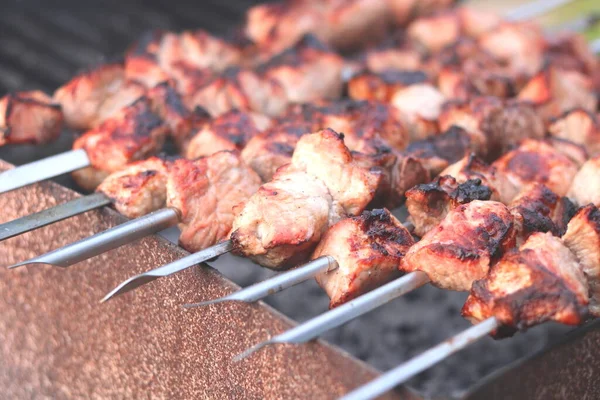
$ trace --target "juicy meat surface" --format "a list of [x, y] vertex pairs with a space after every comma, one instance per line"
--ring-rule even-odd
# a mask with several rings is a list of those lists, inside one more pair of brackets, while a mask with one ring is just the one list
[[548, 129], [551, 135], [558, 138], [568, 140], [574, 143], [584, 146], [590, 155], [593, 156], [600, 154], [600, 122], [597, 115], [581, 108], [576, 108], [565, 113], [552, 122]]
[[571, 180], [567, 195], [573, 201], [580, 206], [584, 206], [590, 203], [600, 207], [600, 156], [596, 156], [587, 160]]
[[361, 100], [375, 100], [385, 102], [390, 102], [396, 92], [400, 90], [416, 84], [424, 84], [429, 80], [427, 75], [421, 71], [389, 69], [377, 73], [366, 71], [356, 74], [348, 81], [348, 94], [352, 99]]
[[586, 277], [589, 290], [590, 300], [589, 310], [594, 317], [600, 316], [600, 212], [596, 206], [590, 204], [579, 209], [575, 215], [568, 224], [566, 232], [562, 238], [564, 243], [573, 253], [576, 257]]
[[492, 164], [501, 173], [505, 175], [520, 192], [529, 183], [540, 183], [545, 185], [552, 191], [560, 196], [565, 196], [579, 168], [579, 164], [568, 156], [562, 153], [548, 141], [527, 139], [519, 147], [503, 156]]
[[467, 204], [462, 205], [450, 211], [441, 223], [424, 235], [422, 239], [411, 248], [401, 262], [400, 269], [405, 272], [410, 272], [419, 270], [427, 273], [433, 284], [438, 287], [449, 290], [468, 291], [471, 287], [472, 282], [485, 277], [493, 261], [499, 259], [506, 250], [515, 246], [516, 232], [512, 216], [508, 208], [500, 202], [475, 200]]
[[218, 151], [227, 150], [236, 150], [241, 151], [252, 138], [268, 128], [271, 124], [271, 120], [267, 117], [256, 113], [232, 110], [206, 122], [198, 131], [194, 133], [188, 143], [183, 150], [186, 158], [193, 159], [203, 156], [207, 156]]
[[512, 335], [516, 330], [523, 330], [549, 320], [572, 325], [581, 324], [587, 316], [588, 292], [587, 283], [575, 256], [563, 242], [549, 233], [535, 233], [520, 248], [505, 255], [499, 262], [492, 266], [489, 273], [485, 278], [474, 283], [472, 290], [462, 310], [462, 315], [474, 323], [493, 316], [499, 320], [503, 326], [496, 333], [497, 337]]
[[131, 162], [140, 160], [159, 152], [169, 131], [168, 127], [164, 124], [159, 116], [152, 112], [151, 102], [147, 98], [143, 97], [130, 106], [123, 109], [116, 115], [108, 119], [95, 128], [91, 129], [74, 141], [73, 149], [84, 149], [89, 157], [91, 166], [74, 172], [73, 177], [80, 186], [88, 190], [93, 190], [111, 173], [120, 169]]
[[449, 211], [463, 204], [469, 203], [474, 200], [489, 200], [492, 194], [492, 190], [488, 187], [483, 185], [480, 179], [473, 179], [467, 180], [463, 183], [459, 183], [456, 179], [448, 175], [444, 175], [437, 178], [430, 183], [417, 185], [413, 187], [406, 192], [406, 206], [409, 216], [409, 220], [415, 227], [414, 232], [417, 236], [422, 237], [441, 222], [445, 218]]
[[332, 100], [337, 99], [341, 96], [343, 87], [342, 76], [342, 69], [345, 61], [338, 55], [320, 42], [314, 37], [308, 34], [292, 47], [285, 50], [258, 67], [259, 73], [264, 77], [279, 82], [285, 91], [289, 101], [293, 103], [306, 103], [325, 99]]
[[407, 35], [428, 53], [435, 53], [441, 50], [445, 47], [455, 42], [459, 39], [461, 32], [460, 20], [455, 12], [449, 11], [450, 12], [439, 13], [429, 16], [421, 17], [414, 20], [407, 28]]
[[194, 160], [179, 159], [173, 162], [168, 171], [167, 186], [167, 206], [176, 208], [180, 214], [180, 220], [179, 227], [181, 231], [179, 242], [182, 247], [191, 252], [195, 252], [213, 245], [226, 238], [230, 232], [233, 224], [235, 206], [239, 203], [247, 200], [260, 188], [260, 178], [248, 167], [244, 164], [237, 152], [221, 151], [210, 156]]
[[401, 112], [409, 128], [410, 136], [411, 141], [421, 140], [438, 133], [439, 129], [437, 121], [440, 115], [442, 107], [446, 100], [445, 96], [431, 84], [414, 84], [395, 92], [391, 100], [391, 104]]
[[122, 170], [112, 173], [97, 187], [96, 191], [101, 192], [113, 200], [114, 206], [120, 213], [129, 218], [137, 218], [164, 207], [166, 202], [167, 162], [157, 157], [151, 157], [146, 160], [134, 162], [130, 164]]
[[131, 104], [145, 93], [145, 88], [140, 84], [126, 79], [124, 68], [121, 64], [105, 64], [93, 70], [78, 75], [54, 92], [54, 100], [61, 105], [66, 125], [72, 129], [81, 130], [86, 130], [96, 126], [106, 119], [118, 113], [120, 109]]
[[400, 261], [410, 247], [414, 244], [414, 240], [406, 228], [386, 209], [376, 209], [371, 211], [365, 211], [359, 216], [343, 219], [331, 227], [324, 236], [312, 255], [313, 259], [323, 256], [331, 256], [336, 260], [339, 267], [337, 269], [320, 273], [316, 277], [317, 282], [326, 292], [330, 299], [330, 308], [336, 307], [388, 282], [401, 275], [398, 269]]
[[366, 170], [357, 163], [343, 141], [342, 136], [331, 130], [325, 130], [312, 134], [304, 135], [299, 141], [294, 152], [291, 163], [279, 169], [271, 181], [265, 184], [243, 205], [239, 207], [233, 226], [232, 239], [236, 253], [249, 257], [264, 266], [275, 269], [289, 268], [306, 259], [314, 249], [329, 226], [346, 215], [359, 215], [373, 199], [380, 179], [379, 172]]
[[27, 92], [20, 92], [9, 94], [0, 99], [0, 145], [25, 143], [36, 144], [45, 144], [54, 140], [60, 135], [63, 123], [63, 115], [60, 105], [54, 102], [51, 98], [41, 91], [31, 91]]

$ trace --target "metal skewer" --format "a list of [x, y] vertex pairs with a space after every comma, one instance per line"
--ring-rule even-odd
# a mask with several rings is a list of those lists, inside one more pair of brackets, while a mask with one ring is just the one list
[[328, 330], [339, 326], [384, 304], [400, 296], [426, 284], [431, 280], [424, 272], [416, 271], [399, 278], [338, 307], [330, 310], [310, 320], [268, 340], [254, 346], [235, 357], [233, 361], [239, 361], [268, 345], [288, 343], [304, 343], [317, 337]]
[[575, 0], [536, 0], [522, 5], [516, 8], [515, 8], [504, 14], [504, 18], [510, 21], [518, 21], [532, 19], [543, 15], [547, 13], [570, 3]]
[[495, 317], [490, 317], [480, 323], [465, 330], [395, 368], [387, 372], [365, 385], [340, 398], [340, 400], [367, 400], [374, 399], [441, 361], [489, 334], [501, 325]]
[[0, 173], [0, 193], [4, 193], [19, 188], [48, 179], [70, 172], [90, 166], [90, 161], [84, 149], [78, 149], [69, 151], [16, 167], [12, 169]]
[[132, 277], [123, 282], [104, 297], [100, 302], [105, 302], [112, 298], [130, 291], [142, 285], [150, 282], [159, 278], [168, 276], [186, 269], [224, 254], [232, 250], [232, 242], [228, 240], [173, 262], [155, 269]]
[[141, 218], [135, 219], [114, 227], [105, 231], [37, 257], [18, 263], [8, 267], [10, 269], [32, 264], [43, 264], [62, 267], [66, 267], [95, 256], [130, 242], [167, 228], [176, 224], [179, 220], [178, 212], [174, 209], [170, 208], [167, 208], [151, 213]]
[[0, 225], [0, 241], [28, 232], [71, 217], [112, 203], [111, 199], [101, 193], [95, 193], [90, 195], [81, 197], [45, 210], [38, 212], [1, 224]]

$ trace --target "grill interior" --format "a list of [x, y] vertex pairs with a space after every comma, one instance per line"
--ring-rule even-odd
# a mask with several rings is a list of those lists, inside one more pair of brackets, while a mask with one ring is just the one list
[[[29, 0], [12, 3], [0, 13], [0, 23], [4, 30], [0, 38], [0, 94], [14, 90], [39, 89], [51, 92], [78, 71], [121, 54], [127, 46], [146, 30], [159, 28], [173, 30], [203, 28], [215, 33], [226, 33], [254, 1], [244, 0], [210, 0], [189, 4], [184, 1], [146, 1], [105, 1], [93, 8], [84, 7], [77, 2], [49, 6], [46, 2]], [[439, 290], [426, 286], [325, 335], [326, 339], [380, 369], [388, 369], [470, 325], [458, 315], [467, 294]], [[507, 341], [496, 342], [488, 338], [472, 346], [412, 380], [409, 385], [427, 396], [455, 396], [495, 369], [543, 347], [569, 329], [564, 326], [545, 324]], [[311, 281], [269, 298], [267, 302], [297, 321], [303, 321], [326, 310], [329, 299], [315, 282]], [[57, 142], [47, 146], [13, 146], [0, 148], [0, 158], [16, 164], [21, 164], [69, 149], [74, 135], [65, 132]], [[226, 255], [213, 265], [238, 284], [245, 286], [266, 278], [273, 273], [248, 262]], [[73, 187], [69, 176], [56, 179], [60, 183]]]

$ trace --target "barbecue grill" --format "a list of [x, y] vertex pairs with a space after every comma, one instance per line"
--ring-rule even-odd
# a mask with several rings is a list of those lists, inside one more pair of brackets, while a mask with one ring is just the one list
[[[2, 270], [1, 322], [3, 362], [0, 377], [7, 397], [20, 398], [41, 395], [52, 397], [142, 397], [151, 393], [153, 397], [248, 398], [332, 398], [372, 379], [376, 371], [338, 349], [321, 342], [298, 347], [287, 346], [267, 351], [240, 364], [230, 363], [230, 357], [265, 338], [289, 327], [290, 320], [267, 306], [231, 305], [194, 312], [181, 311], [179, 304], [218, 298], [235, 287], [215, 271], [198, 267], [174, 278], [155, 283], [127, 300], [100, 306], [96, 302], [115, 283], [126, 277], [181, 257], [184, 251], [159, 237], [149, 237], [65, 271], [48, 268], [8, 273]], [[212, 2], [200, 8], [184, 5], [173, 7], [160, 2], [148, 4], [110, 4], [100, 10], [61, 8], [48, 10], [32, 1], [10, 6], [0, 19], [9, 32], [0, 38], [0, 91], [40, 88], [50, 92], [77, 71], [122, 51], [124, 46], [149, 28], [181, 29], [201, 27], [223, 34], [252, 2]], [[415, 293], [325, 338], [382, 368], [388, 368], [456, 331], [460, 322], [457, 313], [464, 295], [429, 288], [423, 293]], [[594, 379], [582, 379], [600, 368], [588, 351], [600, 341], [597, 322], [568, 335], [562, 342], [489, 377], [465, 394], [466, 398], [594, 398], [600, 390]], [[91, 212], [1, 243], [3, 266], [44, 253], [124, 221], [112, 209]], [[486, 343], [454, 358], [444, 368], [433, 370], [414, 381], [417, 388], [440, 394], [440, 382], [452, 375], [452, 365], [489, 371], [538, 347], [549, 338], [558, 338], [567, 328], [545, 326], [504, 343]], [[77, 195], [51, 182], [1, 195], [2, 223], [69, 200]], [[318, 299], [312, 286], [305, 285], [270, 301], [294, 319], [304, 319], [326, 308], [323, 296]], [[60, 141], [49, 146], [0, 148], [0, 158], [20, 164], [71, 149], [70, 135], [62, 135]], [[388, 320], [409, 318], [405, 312], [418, 303], [422, 308], [439, 309], [427, 318], [434, 334], [414, 343], [424, 329], [420, 312], [408, 324]], [[242, 286], [260, 280], [265, 271], [239, 272], [231, 260], [217, 263], [226, 276], [245, 275], [235, 277]], [[446, 387], [461, 389], [485, 373], [471, 370]], [[372, 333], [373, 340], [383, 338], [384, 344], [364, 344], [373, 323], [383, 323], [385, 332]], [[376, 360], [378, 353], [405, 346], [398, 358]], [[310, 295], [310, 310], [298, 310], [297, 299]], [[420, 398], [409, 390], [400, 390], [389, 397]], [[489, 349], [494, 353], [481, 363], [471, 363]], [[58, 182], [72, 187], [70, 178], [61, 177]], [[509, 349], [511, 356], [501, 355], [502, 349]], [[440, 315], [453, 320], [440, 323]]]

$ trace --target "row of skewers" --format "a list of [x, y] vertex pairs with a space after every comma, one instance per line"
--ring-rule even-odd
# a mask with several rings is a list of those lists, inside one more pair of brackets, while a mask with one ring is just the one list
[[[462, 9], [415, 20], [407, 29], [410, 39], [367, 51], [360, 60], [369, 70], [352, 75], [347, 84], [350, 100], [336, 100], [330, 88], [341, 91], [343, 60], [308, 36], [257, 69], [225, 69], [206, 93], [188, 82], [190, 69], [167, 69], [181, 62], [165, 62], [160, 58], [190, 40], [185, 34], [176, 38], [161, 34], [140, 42], [128, 55], [139, 74], [137, 81], [128, 80], [128, 57], [124, 66], [107, 66], [77, 78], [62, 88], [62, 114], [70, 126], [89, 130], [75, 142], [82, 166], [75, 178], [89, 189], [99, 188], [91, 207], [113, 203], [120, 212], [135, 219], [112, 230], [18, 265], [36, 262], [66, 266], [172, 224], [180, 223], [182, 246], [197, 253], [123, 283], [104, 299], [232, 250], [272, 269], [289, 269], [313, 257], [315, 261], [229, 296], [228, 300], [255, 301], [271, 293], [315, 276], [330, 297], [333, 310], [268, 342], [305, 341], [381, 303], [429, 282], [450, 290], [473, 290], [464, 312], [471, 320], [496, 319], [481, 326], [488, 330], [522, 329], [552, 318], [573, 325], [586, 319], [588, 302], [593, 313], [596, 261], [586, 255], [596, 251], [593, 205], [581, 208], [571, 220], [577, 206], [600, 202], [587, 182], [596, 176], [597, 158], [586, 159], [597, 151], [598, 127], [594, 84], [596, 61], [576, 35], [562, 38], [559, 44], [550, 44], [529, 25], [494, 22], [477, 33], [463, 26], [469, 11]], [[151, 158], [130, 164], [157, 152], [169, 134], [188, 159]], [[382, 206], [393, 208], [405, 201], [418, 240]], [[288, 99], [312, 104], [291, 105], [261, 80], [272, 65]], [[485, 43], [509, 39], [517, 41], [510, 54], [489, 54]], [[535, 293], [520, 299], [515, 309], [505, 306], [516, 302], [501, 289], [510, 287], [518, 294]], [[33, 227], [17, 220], [7, 238]], [[503, 265], [521, 277], [530, 274], [530, 283], [503, 275]], [[406, 65], [411, 56], [417, 61], [412, 71], [389, 71]], [[444, 25], [457, 35], [429, 34]], [[133, 96], [142, 78], [154, 81]], [[106, 80], [106, 69], [120, 78]], [[541, 285], [552, 277], [552, 288]], [[330, 34], [311, 32], [324, 39]]]

